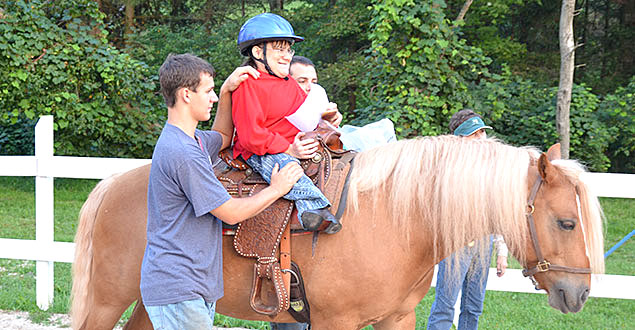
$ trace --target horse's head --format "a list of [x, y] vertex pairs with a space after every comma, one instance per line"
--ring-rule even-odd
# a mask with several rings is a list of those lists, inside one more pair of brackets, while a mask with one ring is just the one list
[[[550, 305], [564, 313], [580, 311], [589, 296], [592, 268], [596, 271], [603, 270], [603, 263], [597, 259], [598, 242], [601, 250], [601, 235], [589, 232], [601, 230], [598, 226], [598, 219], [584, 219], [589, 215], [602, 217], [597, 203], [590, 205], [586, 190], [586, 186], [569, 172], [565, 166], [560, 166], [560, 145], [554, 145], [547, 153], [543, 153], [530, 169], [528, 181], [530, 194], [528, 205], [528, 222], [530, 237], [526, 243], [526, 258], [524, 276], [531, 276], [537, 289], [547, 290]], [[584, 210], [596, 206], [595, 213]]]

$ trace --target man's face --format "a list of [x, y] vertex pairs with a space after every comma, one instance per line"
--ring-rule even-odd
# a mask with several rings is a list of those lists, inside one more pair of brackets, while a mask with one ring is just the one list
[[295, 79], [307, 94], [310, 92], [312, 83], [317, 83], [317, 74], [314, 66], [298, 63], [294, 63], [290, 69], [290, 73], [291, 77]]
[[208, 121], [211, 117], [211, 111], [213, 104], [218, 101], [218, 97], [213, 90], [214, 86], [214, 82], [213, 77], [206, 73], [200, 73], [200, 81], [195, 93], [192, 89], [187, 92], [190, 99], [191, 111], [193, 117], [198, 121]]

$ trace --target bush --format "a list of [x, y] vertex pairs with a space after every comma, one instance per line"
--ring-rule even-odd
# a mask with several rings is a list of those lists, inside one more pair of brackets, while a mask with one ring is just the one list
[[212, 64], [218, 75], [216, 85], [220, 86], [224, 80], [242, 61], [236, 41], [238, 31], [242, 23], [238, 20], [227, 20], [221, 26], [197, 25], [175, 26], [170, 24], [149, 26], [143, 30], [131, 36], [126, 51], [134, 58], [148, 64], [151, 72], [156, 72], [169, 54], [191, 53], [205, 59]]
[[[495, 130], [494, 134], [506, 141], [516, 146], [532, 145], [544, 150], [553, 144], [558, 142], [558, 135], [555, 125], [555, 116], [557, 96], [557, 87], [547, 87], [532, 81], [512, 76], [507, 72], [499, 82], [479, 85], [472, 85], [473, 98], [478, 101], [474, 103], [475, 111], [482, 114]], [[583, 85], [573, 85], [570, 113], [570, 157], [579, 160], [594, 171], [605, 172], [609, 167], [611, 163], [605, 152], [616, 129], [605, 124], [598, 115], [599, 98]]]
[[487, 65], [492, 61], [482, 53], [481, 49], [467, 45], [464, 39], [459, 39], [458, 32], [444, 15], [445, 2], [440, 0], [419, 3], [394, 0], [390, 1], [373, 1], [370, 38], [372, 42], [368, 60], [370, 65], [367, 77], [368, 85], [372, 86], [371, 105], [357, 111], [357, 115], [364, 120], [374, 120], [380, 117], [389, 117], [394, 123], [399, 137], [410, 137], [418, 135], [435, 135], [447, 131], [446, 127], [449, 116], [472, 102], [468, 88], [469, 82], [477, 82], [490, 77]]
[[609, 127], [613, 128], [609, 145], [606, 151], [606, 155], [611, 159], [611, 166], [609, 171], [614, 172], [635, 173], [635, 86], [635, 76], [633, 76], [627, 86], [618, 88], [613, 94], [606, 95], [599, 104], [598, 115], [603, 122]]
[[13, 124], [0, 125], [0, 155], [34, 155], [35, 132], [34, 132], [36, 121], [27, 119], [22, 116], [20, 116], [17, 121]]
[[31, 120], [50, 114], [55, 116], [56, 154], [84, 156], [149, 157], [161, 127], [161, 119], [165, 117], [160, 98], [155, 92], [156, 75], [152, 75], [145, 64], [109, 46], [103, 24], [103, 14], [99, 11], [95, 2], [90, 0], [60, 1], [20, 1], [8, 1], [5, 7], [4, 18], [0, 24], [0, 75], [6, 78], [0, 82], [0, 107], [3, 111], [0, 120], [1, 127], [13, 125], [25, 118]]

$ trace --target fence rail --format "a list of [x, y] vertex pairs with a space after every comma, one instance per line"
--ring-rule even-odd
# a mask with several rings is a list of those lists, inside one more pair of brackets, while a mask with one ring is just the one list
[[[35, 156], [0, 156], [0, 176], [32, 176], [36, 178], [36, 240], [27, 240], [0, 238], [0, 258], [36, 260], [36, 301], [39, 308], [46, 311], [52, 302], [54, 290], [53, 280], [54, 276], [53, 269], [54, 262], [73, 262], [75, 243], [54, 241], [54, 226], [53, 213], [54, 209], [53, 186], [54, 178], [102, 179], [116, 173], [126, 171], [150, 163], [149, 159], [128, 159], [53, 156], [53, 116], [42, 116], [35, 127]], [[583, 178], [599, 196], [608, 197], [635, 198], [635, 175], [628, 174], [587, 173]], [[635, 299], [635, 276], [605, 275], [594, 275], [590, 296], [625, 299]], [[534, 293], [545, 293], [535, 291], [530, 281], [524, 278], [517, 269], [508, 269], [506, 275], [501, 278], [495, 276], [496, 271], [492, 268], [487, 285], [488, 290]], [[436, 271], [433, 286], [436, 281]]]

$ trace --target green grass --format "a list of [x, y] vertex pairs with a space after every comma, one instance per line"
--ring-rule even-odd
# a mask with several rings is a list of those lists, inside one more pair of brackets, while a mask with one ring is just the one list
[[[635, 300], [591, 298], [580, 313], [564, 315], [549, 306], [545, 295], [488, 291], [479, 326], [483, 329], [626, 329], [635, 324]], [[43, 312], [37, 308], [35, 300], [35, 261], [0, 259], [0, 309], [28, 311], [35, 322], [46, 324], [50, 313], [65, 313], [69, 310], [68, 299], [71, 285], [70, 264], [55, 263], [55, 300], [49, 311]], [[27, 177], [0, 177], [0, 238], [35, 239], [35, 220], [34, 179]], [[98, 181], [88, 180], [55, 179], [55, 240], [71, 242], [75, 234], [78, 212], [89, 193]], [[607, 219], [605, 230], [605, 250], [607, 250], [635, 228], [635, 199], [614, 199], [602, 198], [601, 202]], [[635, 275], [635, 239], [631, 239], [606, 259], [606, 274]], [[215, 322], [217, 326], [234, 327], [246, 327], [256, 329], [268, 329], [268, 323], [244, 321], [217, 315]], [[416, 308], [417, 318], [417, 329], [424, 329], [434, 296], [434, 287]], [[512, 261], [511, 267], [518, 268], [518, 263]], [[123, 319], [130, 315], [130, 308]]]

